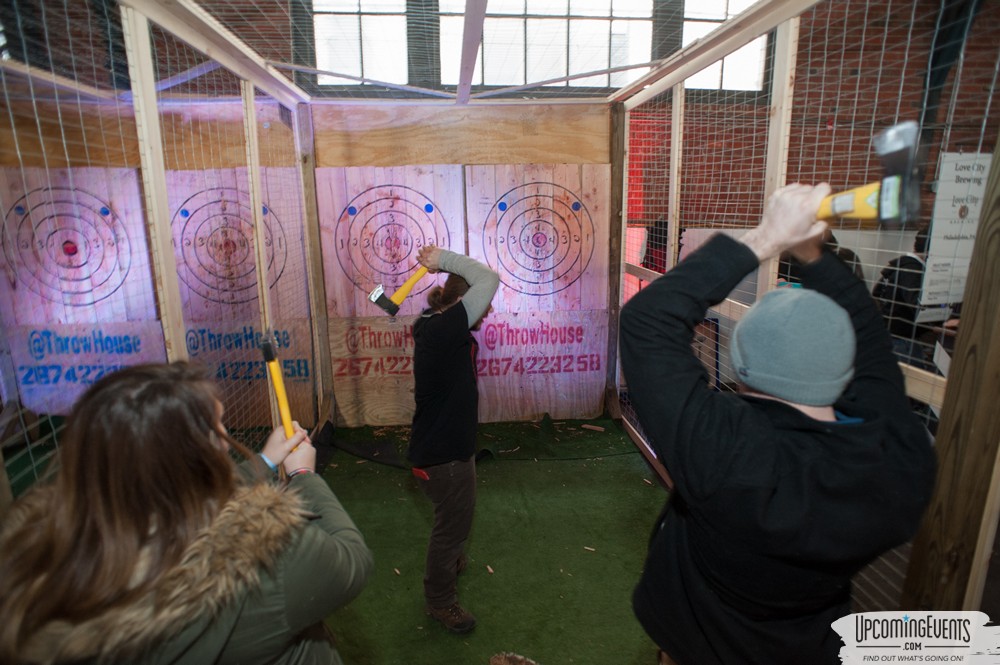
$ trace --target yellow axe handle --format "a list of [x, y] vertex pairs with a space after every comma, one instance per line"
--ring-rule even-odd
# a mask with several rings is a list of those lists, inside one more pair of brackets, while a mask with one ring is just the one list
[[284, 432], [286, 438], [291, 438], [294, 434], [289, 404], [283, 380], [282, 370], [278, 363], [277, 358], [266, 363], [271, 377], [282, 423]]
[[428, 271], [426, 267], [421, 266], [415, 273], [408, 278], [390, 298], [391, 301], [397, 305], [401, 305], [403, 301], [409, 294], [416, 284]]
[[823, 199], [817, 214], [817, 219], [827, 221], [838, 218], [845, 217], [853, 219], [879, 219], [879, 199], [881, 188], [881, 182], [874, 182], [842, 192], [833, 194]]

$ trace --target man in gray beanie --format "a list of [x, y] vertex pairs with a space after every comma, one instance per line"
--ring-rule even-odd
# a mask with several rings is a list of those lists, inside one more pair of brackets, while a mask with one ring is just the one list
[[[927, 430], [912, 412], [882, 318], [864, 283], [821, 245], [826, 225], [814, 217], [829, 189], [823, 186], [789, 185], [770, 197], [760, 224], [737, 240], [718, 234], [665, 275], [634, 295], [621, 312], [621, 358], [630, 396], [646, 436], [675, 483], [652, 536], [646, 565], [632, 600], [639, 621], [661, 649], [661, 662], [691, 665], [839, 663], [840, 640], [830, 624], [850, 612], [850, 577], [881, 553], [912, 538], [929, 500], [935, 476], [935, 460]], [[740, 394], [710, 389], [706, 370], [691, 348], [693, 332], [711, 306], [719, 302], [760, 263], [787, 251], [802, 263], [802, 289], [783, 289], [768, 293], [741, 318], [730, 339], [731, 363], [741, 385]]]
[[811, 406], [829, 406], [837, 400], [853, 376], [856, 343], [854, 328], [846, 311], [830, 298], [816, 291], [794, 288], [769, 291], [738, 323], [732, 335], [730, 350], [733, 369], [743, 385], [758, 392], [799, 404]]

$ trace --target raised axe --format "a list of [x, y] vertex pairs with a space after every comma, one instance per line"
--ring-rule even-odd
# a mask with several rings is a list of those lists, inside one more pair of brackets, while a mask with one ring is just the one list
[[368, 294], [368, 299], [385, 311], [391, 316], [395, 316], [399, 309], [402, 303], [412, 290], [416, 284], [428, 271], [426, 267], [422, 266], [413, 273], [391, 296], [386, 297], [382, 283], [378, 285]]
[[920, 205], [919, 172], [916, 158], [919, 138], [918, 124], [913, 121], [906, 121], [887, 128], [873, 138], [873, 147], [883, 167], [884, 175], [882, 180], [827, 196], [821, 203], [817, 218], [826, 221], [837, 218], [866, 219], [878, 220], [881, 225], [897, 228], [917, 219]]

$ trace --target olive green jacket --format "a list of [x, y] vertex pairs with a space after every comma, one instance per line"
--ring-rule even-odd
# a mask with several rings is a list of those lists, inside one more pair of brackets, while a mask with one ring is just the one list
[[202, 534], [187, 549], [180, 564], [161, 577], [157, 587], [128, 607], [116, 608], [77, 624], [53, 621], [30, 638], [23, 656], [26, 663], [104, 663], [150, 665], [261, 665], [265, 664], [336, 665], [343, 663], [322, 620], [361, 593], [374, 564], [365, 540], [323, 479], [311, 473], [294, 476], [286, 490], [267, 483], [241, 488]]

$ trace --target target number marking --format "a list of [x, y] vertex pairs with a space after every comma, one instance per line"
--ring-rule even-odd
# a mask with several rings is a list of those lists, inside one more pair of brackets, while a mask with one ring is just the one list
[[89, 193], [79, 189], [62, 187], [44, 187], [29, 191], [14, 203], [4, 216], [1, 243], [5, 259], [31, 291], [50, 301], [71, 306], [89, 306], [106, 299], [116, 292], [127, 278], [131, 265], [131, 243], [125, 226], [110, 204]]
[[537, 296], [550, 295], [563, 290], [579, 279], [588, 266], [594, 252], [595, 232], [593, 221], [587, 208], [575, 193], [555, 183], [533, 183], [516, 187], [507, 192], [494, 204], [487, 217], [483, 233], [483, 251], [491, 268], [497, 271], [506, 286], [524, 294]]
[[[428, 245], [450, 247], [450, 234], [445, 220], [436, 204], [422, 193], [410, 187], [392, 184], [371, 187], [358, 194], [344, 207], [337, 220], [334, 239], [337, 260], [342, 270], [355, 286], [366, 294], [380, 283], [390, 292], [402, 284], [417, 266], [416, 255], [421, 246]], [[418, 294], [431, 286], [427, 283], [413, 291]]]
[[[179, 259], [179, 277], [186, 286], [206, 300], [226, 304], [246, 303], [257, 299], [257, 280], [254, 247], [253, 219], [248, 193], [231, 187], [218, 187], [199, 191], [184, 201], [175, 212], [171, 223], [174, 230], [174, 250]], [[265, 205], [262, 209], [267, 273], [275, 275], [268, 287], [273, 287], [283, 273], [287, 258], [287, 245], [282, 225], [272, 209]]]

